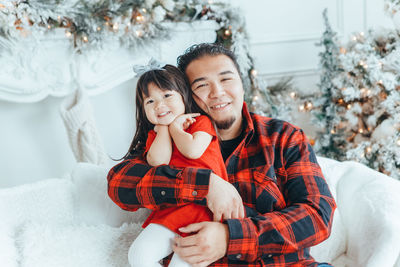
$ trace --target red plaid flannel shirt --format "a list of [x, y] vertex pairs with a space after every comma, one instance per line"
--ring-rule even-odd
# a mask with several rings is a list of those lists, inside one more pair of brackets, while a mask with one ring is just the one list
[[[320, 243], [329, 236], [334, 212], [336, 205], [318, 164], [315, 155], [302, 130], [286, 122], [249, 113], [244, 103], [243, 112], [245, 131], [244, 138], [226, 161], [229, 182], [234, 185], [239, 192], [246, 207], [246, 218], [226, 220], [230, 234], [227, 255], [210, 266], [318, 266], [309, 253], [309, 247]], [[108, 173], [108, 194], [113, 201], [123, 209], [133, 211], [141, 207], [157, 209], [164, 205], [178, 205], [189, 202], [205, 205], [208, 189], [210, 170], [187, 167], [181, 170], [167, 165], [153, 167], [149, 166], [142, 157], [134, 157], [117, 164]]]

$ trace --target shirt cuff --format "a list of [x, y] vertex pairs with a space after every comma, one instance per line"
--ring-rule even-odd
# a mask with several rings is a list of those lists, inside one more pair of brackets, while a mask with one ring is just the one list
[[182, 185], [180, 189], [179, 195], [179, 199], [180, 199], [184, 202], [194, 202], [194, 203], [206, 206], [207, 202], [206, 201], [206, 196], [208, 193], [210, 176], [211, 174], [211, 170], [207, 169], [189, 168], [185, 168], [180, 174], [182, 181]]
[[258, 255], [257, 256], [258, 246], [258, 238], [255, 231], [253, 223], [247, 218], [243, 219], [229, 219], [224, 222], [228, 225], [229, 233], [229, 241], [227, 251], [227, 255], [229, 259], [250, 262], [256, 262]]

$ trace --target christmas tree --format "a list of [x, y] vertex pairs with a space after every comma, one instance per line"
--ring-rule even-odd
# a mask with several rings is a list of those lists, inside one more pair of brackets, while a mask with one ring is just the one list
[[371, 30], [366, 35], [362, 32], [354, 35], [346, 45], [340, 47], [325, 17], [327, 29], [322, 40], [326, 50], [320, 54], [322, 71], [320, 87], [323, 94], [319, 112], [314, 112], [318, 120], [323, 122], [323, 130], [320, 134], [316, 150], [320, 154], [341, 160], [356, 160], [393, 177], [400, 178], [400, 123], [400, 39], [398, 33], [394, 30], [389, 30], [376, 32]]

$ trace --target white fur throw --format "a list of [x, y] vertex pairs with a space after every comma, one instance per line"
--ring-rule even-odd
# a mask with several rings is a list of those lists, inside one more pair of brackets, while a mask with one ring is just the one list
[[20, 267], [129, 267], [127, 255], [131, 244], [141, 230], [141, 224], [125, 224], [118, 228], [111, 227], [103, 224], [95, 226], [79, 225], [55, 225], [32, 223], [24, 226], [17, 237], [17, 243], [21, 253]]

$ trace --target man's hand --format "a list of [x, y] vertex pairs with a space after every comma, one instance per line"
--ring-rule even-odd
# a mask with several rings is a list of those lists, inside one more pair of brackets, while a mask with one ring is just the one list
[[205, 267], [225, 256], [227, 250], [229, 238], [229, 233], [228, 226], [219, 222], [202, 222], [198, 223], [195, 223], [179, 229], [182, 233], [195, 233], [194, 235], [183, 237], [178, 236], [174, 239], [173, 250], [176, 253], [185, 261], [195, 267]]
[[207, 196], [207, 205], [209, 209], [213, 212], [213, 220], [219, 222], [223, 219], [232, 219], [243, 218], [245, 217], [243, 204], [242, 199], [235, 187], [231, 184], [213, 173], [211, 173], [209, 185], [209, 190]]

